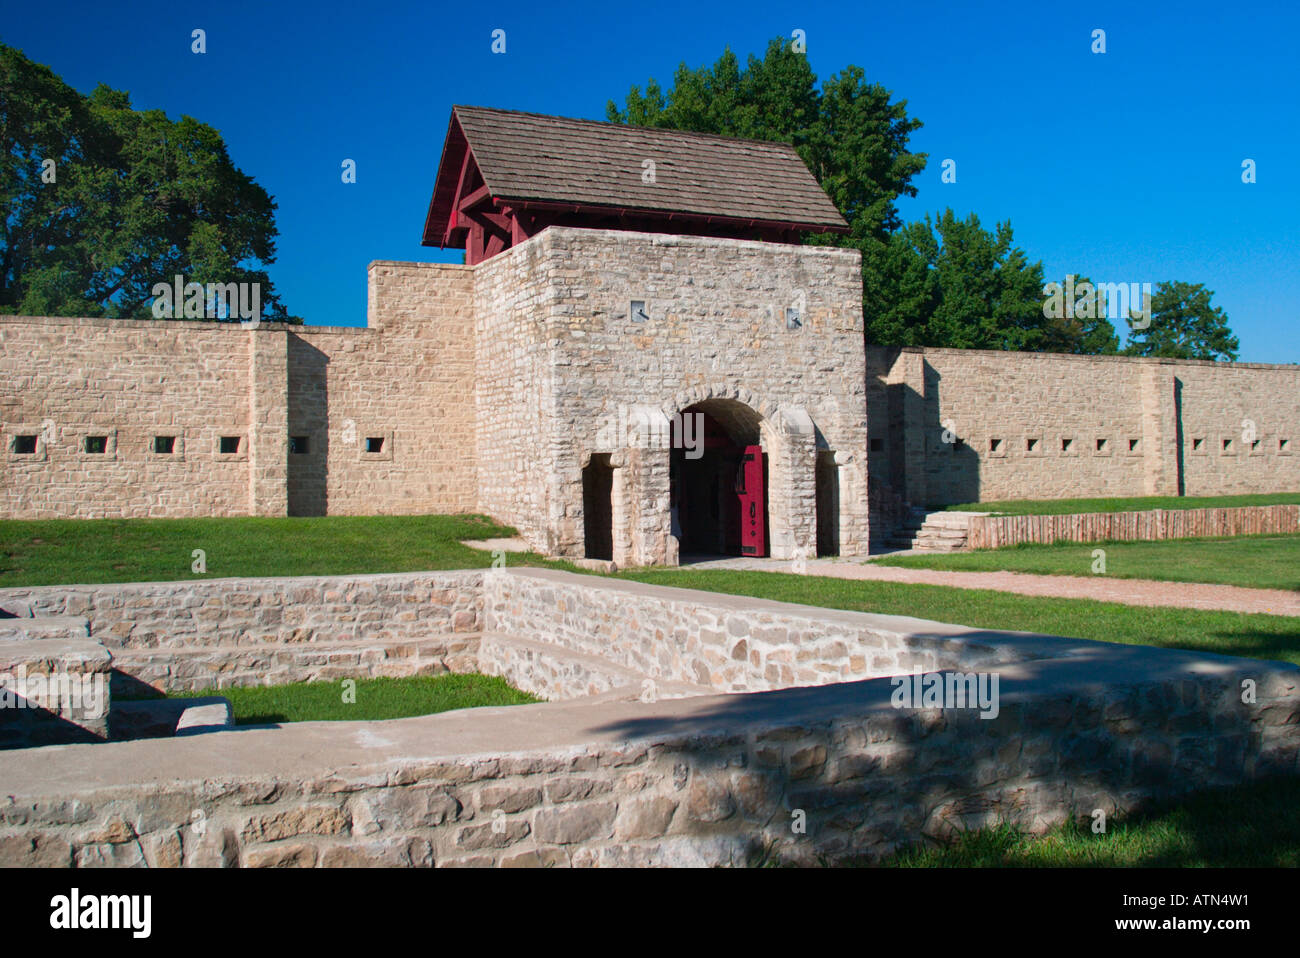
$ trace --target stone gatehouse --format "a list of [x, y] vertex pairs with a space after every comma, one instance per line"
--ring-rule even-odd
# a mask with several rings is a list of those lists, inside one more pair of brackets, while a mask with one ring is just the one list
[[802, 233], [843, 231], [845, 223], [791, 147], [458, 106], [453, 113], [424, 233], [425, 244], [466, 248], [466, 265], [371, 263], [366, 328], [0, 316], [0, 516], [8, 518], [146, 516], [486, 513], [515, 527], [540, 552], [670, 565], [689, 552], [770, 555], [862, 554], [897, 507], [1002, 498], [1289, 491], [1300, 489], [1300, 367], [864, 346], [859, 253], [796, 242]]

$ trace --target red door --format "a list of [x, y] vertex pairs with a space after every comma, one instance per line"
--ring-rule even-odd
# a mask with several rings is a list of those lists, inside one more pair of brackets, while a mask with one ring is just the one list
[[740, 525], [740, 551], [743, 556], [767, 556], [763, 453], [760, 445], [746, 446], [738, 471], [736, 491], [739, 499]]

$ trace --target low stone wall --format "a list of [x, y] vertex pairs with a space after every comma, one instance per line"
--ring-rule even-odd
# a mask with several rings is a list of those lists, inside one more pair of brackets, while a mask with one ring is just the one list
[[711, 693], [711, 688], [675, 682], [657, 682], [632, 669], [616, 665], [606, 657], [563, 649], [550, 643], [487, 633], [480, 637], [478, 659], [480, 673], [503, 677], [511, 686], [549, 700], [561, 700], [586, 697], [598, 697], [650, 701]]
[[116, 670], [165, 691], [367, 676], [467, 671], [475, 667], [482, 600], [482, 571], [457, 571], [365, 576], [195, 580], [183, 582], [31, 587], [0, 590], [0, 610], [35, 616], [80, 616], [88, 620], [89, 637], [111, 650]]
[[[379, 610], [438, 636], [472, 636], [475, 652], [464, 659], [564, 702], [477, 709], [385, 722], [302, 723], [156, 740], [0, 752], [0, 866], [725, 865], [874, 858], [952, 830], [1007, 822], [1035, 830], [1102, 811], [1109, 816], [1200, 788], [1300, 773], [1300, 668], [1280, 663], [962, 627], [902, 617], [837, 611], [543, 570], [203, 583], [238, 598], [231, 608], [278, 609], [300, 602], [322, 636]], [[177, 599], [192, 583], [105, 588], [123, 601], [72, 590], [20, 590], [32, 609], [87, 615], [93, 634], [139, 600]], [[913, 681], [958, 673], [987, 683], [988, 701], [900, 697]], [[705, 687], [742, 687], [748, 694], [712, 695]], [[877, 674], [849, 682], [856, 669]], [[211, 645], [214, 654], [245, 647]]]
[[1023, 543], [1082, 542], [1177, 539], [1181, 538], [1300, 532], [1300, 505], [1275, 505], [1271, 506], [1054, 515], [1010, 516], [972, 516], [970, 520], [968, 548], [995, 548]]
[[1037, 636], [1032, 644], [1013, 633], [972, 630], [902, 617], [866, 615], [728, 595], [569, 575], [545, 570], [513, 570], [508, 573], [490, 573], [484, 612], [485, 630], [505, 635], [524, 636], [567, 650], [604, 658], [642, 677], [663, 682], [685, 683], [719, 691], [759, 691], [947, 669], [979, 670], [993, 664], [1049, 654], [1063, 640]]
[[[19, 752], [4, 756], [5, 798], [0, 803], [0, 865], [296, 866], [743, 865], [769, 860], [809, 864], [875, 856], [958, 829], [1009, 821], [1035, 831], [1102, 810], [1109, 815], [1199, 788], [1296, 773], [1300, 742], [1300, 668], [1236, 659], [1110, 645], [1089, 657], [1031, 661], [1001, 669], [1001, 709], [989, 720], [968, 709], [894, 708], [888, 679], [754, 695], [706, 696], [645, 704], [576, 702], [474, 710], [380, 723], [312, 723], [178, 739]], [[1253, 680], [1258, 698], [1243, 704], [1242, 681]]]

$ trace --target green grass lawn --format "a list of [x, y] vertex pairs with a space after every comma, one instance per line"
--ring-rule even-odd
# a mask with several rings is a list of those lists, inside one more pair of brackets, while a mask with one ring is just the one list
[[1217, 583], [1258, 588], [1300, 590], [1300, 534], [1148, 541], [1040, 544], [1021, 544], [1003, 548], [950, 554], [885, 557], [873, 560], [873, 564], [952, 571], [1009, 571], [1052, 575], [1103, 576], [1092, 572], [1094, 549], [1105, 550], [1105, 576], [1184, 582]]
[[483, 706], [503, 706], [534, 703], [542, 700], [512, 687], [501, 678], [477, 674], [448, 674], [402, 678], [357, 679], [355, 683], [355, 702], [346, 701], [343, 681], [302, 683], [265, 687], [246, 687], [171, 693], [168, 698], [191, 698], [216, 695], [229, 699], [237, 725], [314, 721], [356, 721], [394, 719]]
[[1300, 664], [1300, 618], [1294, 617], [1162, 607], [1140, 607], [1078, 599], [1040, 598], [993, 591], [839, 579], [778, 573], [720, 570], [642, 569], [617, 574], [638, 581], [848, 610], [911, 616], [972, 627], [1035, 632], [1104, 641], [1225, 654]]
[[[493, 554], [461, 545], [459, 540], [511, 537], [516, 532], [479, 515], [453, 516], [397, 516], [96, 520], [0, 521], [0, 587], [50, 584], [180, 580], [223, 577], [352, 574], [479, 568], [490, 566]], [[541, 557], [526, 553], [508, 553], [507, 564], [548, 564]], [[204, 550], [207, 574], [192, 572], [194, 550]]]
[[1300, 492], [1288, 493], [1198, 497], [1147, 497], [998, 501], [967, 503], [934, 507], [946, 511], [969, 511], [988, 512], [1000, 515], [1036, 515], [1142, 511], [1157, 509], [1217, 508], [1287, 504], [1300, 504]]
[[880, 864], [892, 867], [1300, 867], [1300, 779], [1281, 779], [1195, 793], [1181, 801], [1129, 819], [1110, 819], [1105, 834], [1093, 834], [1088, 824], [1072, 823], [1037, 837], [1006, 826], [960, 833], [947, 844], [914, 846]]

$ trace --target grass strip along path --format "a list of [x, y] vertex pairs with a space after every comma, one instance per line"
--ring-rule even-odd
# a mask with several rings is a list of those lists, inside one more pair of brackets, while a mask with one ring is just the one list
[[633, 570], [618, 576], [650, 583], [855, 611], [901, 615], [978, 628], [1034, 632], [1104, 641], [1285, 661], [1300, 665], [1300, 618], [1275, 615], [1193, 610], [1174, 607], [1142, 607], [1080, 599], [1037, 598], [987, 590], [844, 579], [755, 571], [684, 569]]
[[[1024, 544], [997, 549], [934, 555], [886, 556], [872, 560], [873, 565], [953, 571], [1005, 571], [1044, 575], [1111, 577], [1194, 583], [1210, 583], [1264, 589], [1300, 590], [1300, 534], [1127, 542]], [[1098, 548], [1104, 552], [1105, 573], [1092, 573]]]

